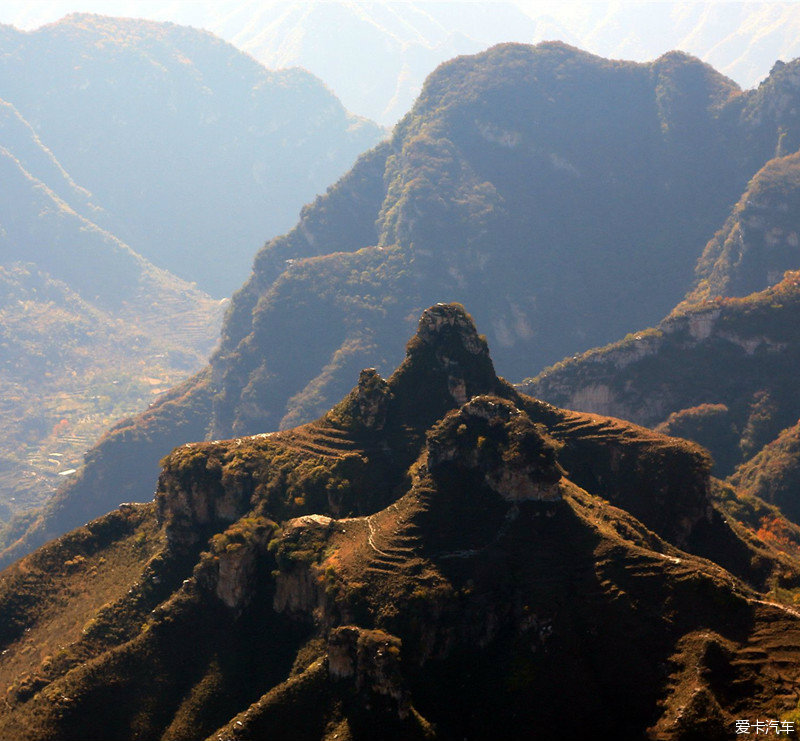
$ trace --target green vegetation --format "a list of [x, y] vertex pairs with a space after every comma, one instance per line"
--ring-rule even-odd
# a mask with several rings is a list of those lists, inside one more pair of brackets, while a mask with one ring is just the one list
[[800, 522], [800, 424], [796, 424], [784, 430], [753, 457], [738, 468], [731, 478], [731, 482], [742, 492], [759, 498], [778, 506], [783, 513], [794, 522]]
[[785, 272], [799, 268], [798, 251], [800, 244], [800, 152], [770, 160], [753, 178], [723, 227], [708, 243], [698, 263], [698, 283], [686, 299], [690, 303], [719, 297], [742, 296], [766, 289], [776, 283]]

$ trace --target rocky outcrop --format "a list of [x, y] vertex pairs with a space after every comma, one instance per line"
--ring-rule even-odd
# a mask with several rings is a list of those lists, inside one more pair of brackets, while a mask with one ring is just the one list
[[186, 546], [200, 542], [209, 528], [219, 529], [235, 521], [249, 509], [252, 492], [252, 483], [249, 478], [238, 475], [225, 465], [219, 457], [221, 451], [211, 443], [196, 443], [182, 446], [174, 451], [164, 462], [164, 467], [159, 477], [155, 496], [159, 521], [166, 524], [168, 539], [172, 544]]
[[380, 630], [369, 630], [355, 626], [344, 626], [332, 630], [329, 636], [327, 652], [329, 676], [335, 681], [352, 681], [356, 693], [368, 704], [374, 697], [389, 699], [399, 719], [407, 718], [410, 709], [410, 694], [403, 681], [401, 669], [401, 642], [399, 638]]
[[431, 345], [440, 345], [442, 337], [451, 334], [455, 335], [460, 338], [461, 345], [470, 353], [475, 355], [488, 353], [486, 343], [480, 339], [473, 321], [460, 305], [439, 303], [423, 311], [421, 316], [417, 336], [424, 342]]
[[240, 610], [249, 600], [251, 593], [251, 582], [256, 564], [256, 552], [254, 548], [244, 547], [233, 551], [224, 553], [219, 557], [218, 576], [215, 592], [218, 598], [231, 609]]
[[434, 475], [451, 465], [480, 473], [486, 485], [508, 502], [533, 501], [555, 501], [561, 498], [559, 483], [563, 472], [556, 459], [556, 443], [511, 402], [498, 397], [478, 396], [449, 415], [429, 433], [427, 443], [429, 471]]
[[359, 420], [365, 428], [378, 430], [382, 429], [385, 421], [390, 395], [388, 384], [373, 367], [361, 371], [356, 391], [356, 401], [359, 413]]
[[334, 520], [322, 515], [307, 515], [290, 521], [284, 525], [282, 534], [276, 552], [276, 556], [279, 569], [276, 576], [276, 587], [273, 605], [277, 612], [287, 613], [301, 618], [322, 621], [325, 608], [325, 594], [316, 566], [323, 546], [330, 534]]

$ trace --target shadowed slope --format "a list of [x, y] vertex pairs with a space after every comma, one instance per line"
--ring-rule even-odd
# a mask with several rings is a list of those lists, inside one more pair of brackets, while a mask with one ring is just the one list
[[[786, 588], [800, 585], [798, 547], [780, 550], [760, 541], [743, 519], [723, 523], [709, 487], [708, 462], [699, 448], [616, 420], [566, 412], [521, 395], [494, 374], [486, 346], [461, 306], [439, 305], [425, 311], [400, 369], [387, 381], [366, 369], [350, 395], [317, 422], [284, 432], [181, 446], [165, 459], [153, 516], [153, 505], [128, 506], [36, 552], [0, 576], [0, 615], [5, 626], [0, 674], [14, 679], [0, 723], [17, 740], [253, 738], [271, 734], [290, 739], [528, 738], [532, 727], [554, 734], [568, 717], [613, 739], [649, 736], [675, 740], [692, 733], [723, 734], [735, 719], [759, 713], [777, 717], [793, 709], [800, 656], [800, 615], [755, 590], [778, 578]], [[141, 573], [126, 595], [110, 584], [95, 596], [110, 601], [100, 610], [75, 589], [79, 579], [102, 579], [111, 561], [124, 577]], [[678, 549], [670, 540], [726, 554], [733, 539], [746, 555], [740, 579], [717, 564]], [[53, 631], [67, 621], [89, 620], [80, 635], [71, 628], [56, 658], [44, 660], [26, 648], [26, 624], [44, 647], [57, 640]], [[640, 513], [636, 518], [607, 499]]]

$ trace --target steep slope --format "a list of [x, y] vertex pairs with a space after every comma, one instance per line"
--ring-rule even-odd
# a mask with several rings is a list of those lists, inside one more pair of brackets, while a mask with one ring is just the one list
[[[789, 598], [800, 585], [800, 530], [784, 522], [788, 539], [783, 553], [735, 518], [715, 519], [705, 457], [697, 447], [615, 420], [560, 410], [519, 394], [495, 375], [487, 347], [461, 306], [440, 304], [424, 312], [401, 367], [386, 382], [370, 368], [347, 397], [316, 422], [292, 430], [220, 442], [183, 445], [165, 459], [155, 504], [126, 505], [28, 556], [0, 575], [0, 678], [7, 688], [0, 725], [14, 739], [256, 739], [271, 736], [290, 739], [530, 738], [531, 727], [548, 734], [562, 729], [565, 713], [581, 728], [589, 724], [606, 739], [724, 737], [738, 718], [777, 718], [794, 709], [800, 642], [800, 614], [757, 591], [778, 582]], [[717, 547], [723, 534], [743, 552], [741, 578], [669, 542], [695, 538], [702, 529], [706, 548]], [[640, 511], [639, 520], [615, 503]]]
[[698, 285], [687, 295], [687, 304], [722, 296], [743, 296], [763, 290], [780, 281], [786, 271], [800, 268], [800, 152], [768, 162], [752, 180], [723, 227], [707, 245], [698, 265]]
[[[112, 231], [148, 259], [217, 296], [229, 295], [246, 278], [256, 246], [292, 225], [299, 207], [340, 175], [360, 152], [376, 143], [383, 133], [375, 124], [350, 116], [319, 80], [300, 70], [269, 72], [256, 61], [208, 33], [169, 24], [73, 14], [59, 22], [26, 34], [6, 26], [0, 36], [0, 89], [54, 151], [69, 174], [90, 191], [113, 217]], [[215, 258], [224, 246], [225, 261]]]
[[86, 190], [77, 185], [14, 108], [4, 103], [0, 107], [0, 172], [4, 194], [0, 204], [0, 394], [6, 422], [0, 435], [0, 520], [41, 505], [61, 481], [81, 465], [84, 451], [119, 417], [144, 409], [155, 397], [199, 368], [211, 351], [221, 318], [222, 306], [204, 293], [151, 264], [87, 217], [103, 222], [106, 216]]
[[[744, 94], [698, 61], [673, 53], [648, 66], [604, 61], [557, 43], [532, 47], [508, 45], [443, 65], [428, 81], [415, 108], [397, 128], [390, 144], [373, 151], [325, 197], [304, 211], [296, 230], [266, 246], [257, 258], [253, 278], [237, 296], [213, 367], [222, 387], [213, 422], [218, 434], [255, 432], [312, 418], [344, 392], [342, 370], [370, 364], [389, 370], [397, 362], [385, 349], [408, 325], [407, 317], [422, 305], [444, 297], [469, 302], [492, 342], [500, 369], [511, 377], [578, 351], [600, 337], [612, 338], [644, 324], [636, 318], [664, 316], [689, 288], [698, 252], [750, 177], [774, 153], [784, 125], [783, 143], [800, 143], [791, 113], [773, 109], [769, 89]], [[379, 201], [380, 208], [369, 215], [365, 210]], [[304, 336], [302, 349], [292, 340]]]
[[693, 439], [713, 414], [717, 419], [716, 429], [703, 441], [711, 448], [718, 447], [720, 460], [727, 464], [722, 473], [729, 473], [733, 464], [754, 454], [800, 416], [800, 399], [795, 378], [800, 346], [796, 320], [800, 309], [800, 274], [789, 272], [777, 286], [743, 298], [728, 298], [686, 306], [653, 329], [634, 334], [617, 343], [566, 360], [519, 385], [521, 389], [553, 403], [576, 409], [620, 416], [652, 427], [677, 413], [682, 413], [682, 423], [674, 417], [666, 423], [670, 429]]
[[[696, 284], [674, 311], [654, 329], [629, 334], [623, 341], [568, 359], [520, 385], [526, 391], [571, 408], [617, 415], [700, 442], [713, 452], [719, 474], [730, 474], [736, 465], [751, 457], [800, 415], [800, 405], [794, 381], [799, 338], [794, 331], [798, 309], [798, 276], [793, 271], [800, 267], [800, 206], [799, 153], [772, 158], [754, 177], [719, 232], [708, 243], [698, 263]], [[775, 94], [773, 105], [762, 108], [761, 116], [780, 116], [800, 84], [797, 65], [777, 65], [770, 79], [756, 93], [762, 98]], [[795, 507], [784, 494], [778, 498], [796, 516]], [[760, 468], [762, 483], [769, 488], [764, 475], [778, 467]], [[782, 142], [778, 142], [778, 153], [785, 151]]]
[[[213, 437], [257, 433], [295, 425], [319, 416], [347, 391], [352, 375], [367, 365], [389, 372], [402, 360], [396, 349], [422, 307], [443, 298], [468, 301], [492, 342], [500, 371], [513, 377], [654, 320], [673, 307], [690, 286], [699, 248], [722, 221], [752, 175], [782, 146], [800, 148], [789, 91], [771, 82], [747, 94], [700, 62], [675, 52], [647, 65], [602, 60], [556, 42], [533, 47], [506, 45], [443, 65], [430, 77], [417, 104], [388, 141], [362, 156], [346, 176], [302, 211], [298, 227], [271, 242], [257, 255], [251, 280], [234, 296], [209, 379], [214, 408], [206, 423]], [[150, 497], [153, 466], [164, 452], [143, 442], [141, 475], [123, 485], [140, 500]], [[118, 502], [109, 492], [92, 492], [98, 515]], [[117, 447], [109, 445], [93, 463], [113, 471]], [[85, 494], [64, 489], [63, 502]]]
[[784, 430], [772, 441], [763, 447], [753, 458], [741, 465], [731, 477], [731, 481], [740, 491], [777, 505], [794, 523], [800, 521], [800, 422]]

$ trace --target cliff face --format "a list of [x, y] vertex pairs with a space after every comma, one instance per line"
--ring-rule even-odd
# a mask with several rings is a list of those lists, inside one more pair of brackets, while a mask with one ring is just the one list
[[[532, 727], [555, 733], [566, 715], [599, 729], [604, 737], [626, 739], [651, 733], [674, 740], [701, 729], [723, 734], [736, 718], [757, 712], [778, 717], [792, 709], [800, 647], [800, 617], [777, 601], [800, 589], [800, 532], [758, 500], [735, 502], [709, 480], [707, 456], [696, 446], [612, 419], [565, 411], [520, 394], [494, 374], [488, 350], [462, 306], [440, 304], [425, 311], [402, 364], [388, 380], [366, 369], [350, 394], [317, 422], [284, 432], [181, 446], [165, 459], [155, 504], [128, 506], [33, 554], [0, 576], [0, 678], [11, 686], [0, 712], [0, 726], [15, 739], [195, 739], [287, 737], [314, 739], [528, 738]], [[57, 653], [42, 660], [30, 641], [61, 642]], [[105, 590], [90, 598], [79, 586], [86, 579]], [[742, 682], [749, 688], [746, 699], [732, 699]], [[62, 632], [70, 620], [80, 620], [85, 628]], [[687, 709], [688, 688], [703, 696]], [[770, 600], [759, 590], [779, 584]], [[760, 522], [771, 511], [770, 533]]]
[[479, 396], [466, 403], [456, 412], [449, 414], [428, 433], [427, 450], [427, 465], [434, 477], [452, 467], [483, 475], [483, 482], [508, 502], [559, 500], [561, 495], [558, 484], [564, 471], [556, 461], [556, 444], [524, 414], [510, 402], [495, 397]]
[[[776, 286], [750, 296], [686, 305], [653, 329], [630, 335], [624, 340], [565, 361], [520, 384], [522, 390], [559, 405], [623, 417], [649, 426], [677, 424], [683, 436], [703, 442], [717, 452], [719, 474], [730, 474], [734, 465], [753, 455], [800, 416], [800, 398], [793, 378], [800, 348], [796, 319], [800, 301], [800, 282], [796, 273], [789, 272]], [[703, 431], [709, 405], [726, 408], [725, 421], [711, 437]], [[667, 422], [671, 414], [680, 416], [682, 421]]]

